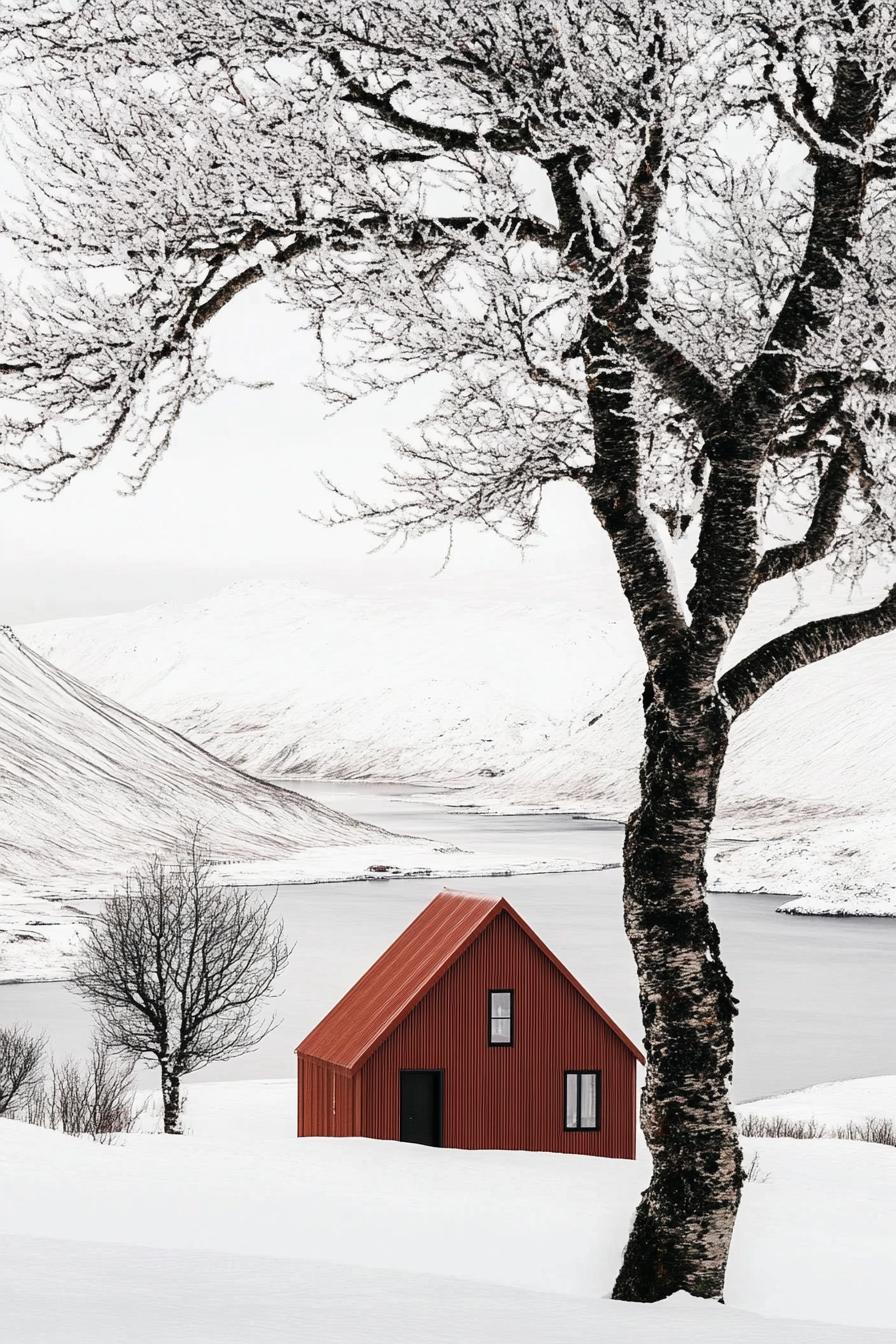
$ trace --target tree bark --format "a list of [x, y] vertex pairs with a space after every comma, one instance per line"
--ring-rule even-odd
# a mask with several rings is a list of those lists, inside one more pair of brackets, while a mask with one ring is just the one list
[[165, 1134], [180, 1134], [181, 1130], [180, 1125], [181, 1100], [180, 1095], [180, 1077], [163, 1064], [162, 1069], [163, 1125]]
[[695, 686], [681, 669], [667, 669], [665, 674], [649, 673], [645, 688], [646, 746], [641, 773], [641, 803], [628, 822], [624, 854], [624, 916], [637, 965], [648, 1065], [641, 1105], [641, 1125], [653, 1159], [653, 1177], [640, 1202], [613, 1295], [626, 1300], [655, 1301], [679, 1290], [721, 1301], [728, 1252], [744, 1176], [735, 1118], [728, 1099], [736, 1005], [730, 980], [721, 961], [718, 933], [706, 905], [705, 853], [728, 736], [728, 716], [713, 686]]

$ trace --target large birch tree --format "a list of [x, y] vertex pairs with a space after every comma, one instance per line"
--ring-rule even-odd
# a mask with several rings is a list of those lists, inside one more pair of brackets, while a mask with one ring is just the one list
[[[735, 998], [706, 900], [705, 852], [732, 723], [785, 675], [896, 627], [893, 492], [896, 209], [896, 32], [889, 6], [864, 0], [671, 0], [216, 0], [8, 0], [7, 136], [29, 191], [8, 225], [29, 260], [32, 282], [9, 302], [2, 347], [3, 462], [10, 477], [50, 494], [121, 444], [134, 486], [167, 447], [182, 405], [215, 387], [203, 336], [218, 313], [248, 287], [266, 281], [317, 327], [323, 385], [338, 398], [427, 378], [434, 388], [432, 412], [398, 448], [382, 504], [340, 495], [339, 516], [364, 517], [381, 533], [417, 534], [471, 519], [523, 539], [534, 530], [543, 489], [559, 480], [578, 484], [610, 541], [646, 661], [641, 802], [627, 823], [623, 914], [638, 968], [648, 1063], [641, 1122], [654, 1161], [615, 1287], [617, 1297], [652, 1300], [676, 1291], [720, 1297], [744, 1171], [728, 1093]], [[823, 561], [842, 575], [890, 564], [894, 585], [877, 605], [801, 624], [726, 665], [727, 650], [759, 585]], [[693, 584], [681, 598], [668, 556], [680, 534], [693, 539]]]

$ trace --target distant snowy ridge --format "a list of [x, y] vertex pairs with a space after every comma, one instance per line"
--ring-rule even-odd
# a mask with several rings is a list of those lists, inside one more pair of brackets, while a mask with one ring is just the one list
[[[262, 772], [292, 771], [352, 778], [425, 779], [467, 787], [452, 794], [456, 804], [499, 812], [582, 810], [622, 819], [635, 804], [642, 742], [641, 685], [643, 665], [620, 594], [571, 572], [550, 578], [522, 576], [517, 586], [484, 575], [477, 585], [439, 579], [347, 596], [288, 582], [240, 584], [199, 603], [161, 605], [130, 613], [28, 627], [28, 636], [42, 651], [118, 698], [180, 729], [227, 759]], [[792, 899], [800, 913], [896, 913], [896, 698], [893, 694], [896, 636], [889, 634], [799, 672], [781, 683], [735, 724], [723, 777], [710, 871], [713, 885], [731, 890], [767, 891]], [[786, 626], [844, 607], [844, 596], [817, 579], [802, 585], [770, 584], [758, 594], [730, 652], [730, 661]]]
[[[709, 867], [710, 883], [715, 889], [769, 893], [792, 898], [779, 908], [793, 914], [896, 915], [896, 696], [896, 636], [888, 634], [803, 670], [773, 689], [733, 726], [729, 753], [722, 775]], [[532, 810], [550, 798], [552, 808], [587, 810], [621, 820], [635, 806], [643, 727], [637, 674], [629, 673], [601, 702], [596, 722], [576, 732], [554, 750], [538, 753], [517, 769], [474, 790], [477, 802], [490, 810]]]
[[[252, 777], [208, 754], [175, 732], [137, 715], [63, 672], [20, 642], [10, 630], [0, 630], [0, 980], [60, 976], [82, 911], [77, 901], [110, 891], [134, 865], [155, 852], [167, 853], [197, 824], [213, 859], [222, 864], [222, 880], [234, 883], [343, 880], [369, 875], [373, 869], [398, 875], [423, 871], [437, 876], [461, 876], [507, 871], [506, 858], [468, 854], [359, 822], [295, 793]], [[590, 866], [584, 863], [543, 860], [535, 864], [509, 865], [513, 871], [549, 871]]]
[[601, 596], [564, 576], [533, 579], [523, 573], [517, 582], [485, 576], [481, 582], [460, 581], [449, 576], [346, 594], [284, 580], [235, 584], [210, 598], [181, 605], [168, 603], [116, 615], [23, 627], [28, 643], [114, 698], [174, 727], [219, 756], [256, 774], [460, 782], [504, 772], [561, 737], [571, 722], [585, 721], [594, 702], [638, 657], [634, 635], [613, 591]]

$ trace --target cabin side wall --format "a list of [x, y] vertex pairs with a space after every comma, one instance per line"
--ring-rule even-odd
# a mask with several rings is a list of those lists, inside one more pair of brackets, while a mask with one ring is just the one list
[[[636, 1061], [629, 1051], [509, 915], [502, 912], [383, 1043], [361, 1070], [361, 1135], [384, 1139], [399, 1138], [399, 1074], [401, 1069], [438, 1069], [443, 1071], [443, 1143], [460, 1148], [500, 1148], [566, 1152], [626, 1158], [634, 1157], [636, 1126]], [[567, 1131], [564, 1127], [564, 1077], [566, 1070], [601, 1070], [601, 1126], [599, 1131]], [[512, 988], [514, 995], [514, 1045], [492, 1047], [488, 1041], [488, 991]]]
[[299, 1136], [348, 1137], [360, 1133], [360, 1096], [361, 1080], [359, 1075], [350, 1076], [319, 1060], [299, 1054], [297, 1058], [298, 1076], [298, 1104], [297, 1131]]

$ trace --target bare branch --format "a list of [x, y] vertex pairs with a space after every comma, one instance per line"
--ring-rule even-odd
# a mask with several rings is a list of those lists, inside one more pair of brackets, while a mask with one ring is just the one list
[[13, 1116], [28, 1111], [40, 1089], [45, 1040], [24, 1027], [13, 1025], [0, 1028], [0, 1116]]
[[809, 526], [802, 540], [766, 551], [756, 569], [754, 580], [755, 586], [784, 576], [821, 560], [829, 551], [836, 537], [849, 486], [858, 468], [858, 447], [843, 445], [833, 452], [821, 477], [815, 506]]
[[896, 630], [896, 585], [877, 606], [853, 613], [812, 621], [771, 640], [746, 657], [724, 674], [719, 683], [719, 691], [734, 716], [744, 713], [766, 692], [791, 673], [867, 640]]

